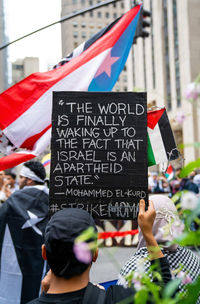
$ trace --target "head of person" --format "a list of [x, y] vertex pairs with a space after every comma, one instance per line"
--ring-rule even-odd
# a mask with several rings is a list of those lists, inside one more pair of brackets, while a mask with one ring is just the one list
[[9, 185], [13, 188], [15, 184], [16, 180], [16, 174], [11, 172], [9, 172], [5, 174], [5, 180], [7, 183]]
[[[177, 225], [183, 225], [180, 219], [179, 218], [177, 210], [174, 204], [171, 199], [164, 195], [151, 195], [149, 199], [153, 202], [156, 213], [156, 217], [154, 221], [153, 228], [153, 234], [158, 244], [162, 246], [166, 249], [170, 251], [174, 251], [177, 249], [178, 245], [169, 243], [175, 238], [173, 232], [173, 222]], [[147, 247], [141, 231], [139, 231], [139, 240], [137, 249], [139, 249], [143, 247]], [[163, 233], [163, 229], [161, 229], [165, 227], [167, 228], [167, 234]]]
[[26, 186], [43, 185], [45, 182], [46, 174], [45, 170], [43, 166], [40, 162], [36, 161], [29, 161], [24, 164], [20, 172], [19, 179], [19, 188], [21, 189], [25, 187]]
[[78, 237], [85, 231], [90, 227], [92, 227], [94, 231], [94, 235], [86, 242], [96, 242], [96, 235], [97, 229], [94, 221], [91, 215], [86, 211], [81, 209], [75, 208], [66, 208], [59, 211], [54, 214], [48, 223], [46, 227], [44, 239], [44, 244], [42, 247], [42, 253], [43, 259], [47, 260], [48, 263], [52, 271], [55, 276], [67, 279], [80, 275], [90, 268], [91, 264], [96, 261], [98, 254], [98, 249], [91, 250], [91, 261], [87, 262], [80, 261], [77, 257], [74, 246]]
[[156, 172], [152, 172], [152, 176], [153, 180], [157, 180], [158, 178], [158, 173]]
[[200, 174], [196, 174], [198, 175], [195, 175], [193, 179], [193, 183], [197, 185], [200, 190]]

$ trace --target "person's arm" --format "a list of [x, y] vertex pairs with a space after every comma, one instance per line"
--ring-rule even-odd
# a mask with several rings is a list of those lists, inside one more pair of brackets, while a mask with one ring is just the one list
[[145, 211], [145, 202], [144, 200], [140, 200], [139, 212], [138, 219], [138, 223], [142, 232], [144, 238], [146, 242], [147, 250], [148, 250], [151, 262], [152, 265], [156, 263], [158, 264], [158, 266], [157, 271], [161, 274], [162, 278], [162, 282], [159, 282], [156, 280], [153, 281], [155, 282], [162, 286], [167, 283], [171, 280], [171, 275], [169, 265], [167, 260], [164, 256], [158, 245], [158, 244], [153, 235], [152, 229], [153, 227], [154, 220], [156, 216], [156, 212], [154, 208], [153, 203], [152, 201], [149, 201], [149, 205], [147, 211]]
[[145, 211], [145, 201], [142, 199], [139, 204], [139, 208], [138, 223], [142, 232], [143, 236], [145, 240], [148, 251], [150, 255], [151, 260], [159, 258], [164, 257], [164, 256], [158, 245], [158, 244], [153, 235], [152, 229], [153, 227], [154, 220], [156, 216], [156, 212], [154, 208], [153, 203], [152, 201], [149, 201], [149, 205], [147, 211]]

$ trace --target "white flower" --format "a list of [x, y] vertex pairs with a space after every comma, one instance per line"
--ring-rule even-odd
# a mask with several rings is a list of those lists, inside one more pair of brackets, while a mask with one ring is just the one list
[[194, 83], [190, 83], [187, 87], [185, 93], [186, 98], [188, 99], [197, 100], [197, 99], [200, 95], [200, 84], [196, 83], [192, 82]]
[[183, 285], [184, 283], [184, 285], [187, 284], [192, 283], [192, 280], [190, 276], [186, 273], [182, 271], [180, 271], [177, 275], [178, 278], [181, 279]]
[[185, 116], [183, 112], [179, 111], [176, 115], [176, 120], [179, 124], [183, 124], [184, 120], [185, 120]]
[[142, 289], [142, 285], [140, 281], [138, 280], [133, 280], [134, 287], [136, 291], [138, 291]]
[[183, 194], [181, 198], [181, 206], [183, 209], [187, 209], [192, 210], [196, 208], [198, 203], [198, 199], [196, 195], [192, 192], [188, 192], [184, 194]]

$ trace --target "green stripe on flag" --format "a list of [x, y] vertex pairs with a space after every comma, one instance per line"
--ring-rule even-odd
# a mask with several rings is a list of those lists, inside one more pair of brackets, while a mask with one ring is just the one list
[[153, 152], [151, 144], [148, 133], [147, 134], [147, 150], [148, 162], [148, 166], [152, 166], [157, 164], [156, 163]]

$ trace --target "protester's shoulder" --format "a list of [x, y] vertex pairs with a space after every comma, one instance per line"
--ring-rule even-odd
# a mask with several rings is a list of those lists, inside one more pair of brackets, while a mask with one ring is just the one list
[[133, 297], [135, 293], [134, 289], [130, 288], [124, 288], [123, 286], [115, 285], [111, 285], [106, 292], [106, 295], [105, 304], [114, 304], [119, 302], [120, 301], [127, 299], [127, 300], [126, 304], [133, 303]]
[[[16, 193], [16, 196], [23, 197], [32, 198], [36, 199], [40, 201], [48, 201], [49, 196], [48, 193], [48, 189], [46, 187], [28, 186], [22, 189], [18, 191], [17, 191], [12, 195], [14, 195]], [[18, 192], [20, 193], [17, 193], [16, 192]]]
[[146, 248], [144, 247], [142, 247], [134, 253], [130, 259], [125, 263], [120, 272], [121, 275], [125, 275], [136, 268], [136, 264], [138, 260], [143, 258], [147, 261], [145, 261], [146, 266], [150, 266], [150, 264], [148, 258], [148, 252]]
[[25, 304], [40, 304], [41, 303], [39, 298], [37, 298], [33, 300]]
[[177, 251], [179, 254], [179, 255], [183, 256], [183, 254], [188, 255], [186, 256], [191, 256], [197, 260], [200, 261], [200, 256], [191, 249], [186, 247], [179, 246], [177, 249]]

